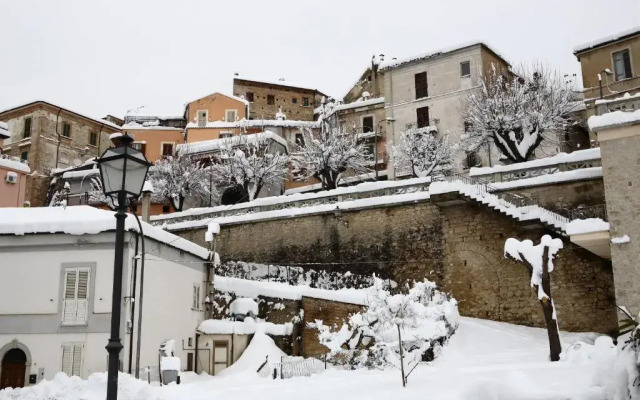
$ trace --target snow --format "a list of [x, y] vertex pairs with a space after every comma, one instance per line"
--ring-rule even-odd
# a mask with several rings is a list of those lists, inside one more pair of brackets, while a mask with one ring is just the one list
[[640, 92], [636, 93], [632, 95], [630, 93], [626, 92], [621, 96], [616, 98], [610, 99], [598, 99], [595, 101], [595, 105], [599, 105], [613, 103], [623, 101], [629, 101], [633, 99], [639, 99], [640, 101]]
[[[74, 235], [80, 235], [97, 234], [103, 232], [115, 230], [116, 222], [113, 211], [102, 210], [89, 206], [74, 206], [70, 207], [0, 208], [0, 235], [5, 234], [22, 235], [40, 233], [62, 233]], [[209, 251], [204, 248], [145, 222], [141, 221], [145, 236], [162, 243], [190, 253], [204, 260], [209, 260]], [[127, 214], [125, 221], [125, 230], [139, 232], [139, 228], [136, 219]]]
[[[538, 245], [533, 245], [532, 240], [526, 240], [520, 241], [511, 237], [505, 242], [504, 251], [505, 257], [509, 256], [516, 260], [523, 262], [527, 262], [532, 267], [531, 280], [531, 287], [537, 287], [538, 291], [538, 299], [549, 298], [542, 287], [543, 261], [543, 252], [545, 247], [548, 247], [548, 260], [547, 267], [550, 274], [553, 270], [553, 258], [563, 246], [562, 240], [557, 238], [553, 239], [548, 235], [544, 235]], [[555, 306], [554, 308], [554, 320], [555, 318]]]
[[378, 70], [384, 70], [391, 69], [410, 63], [443, 55], [444, 54], [455, 51], [478, 45], [482, 45], [490, 49], [490, 50], [501, 58], [500, 54], [496, 51], [484, 41], [478, 42], [470, 42], [444, 48], [439, 50], [421, 54], [398, 59], [393, 59], [381, 63]]
[[609, 223], [604, 221], [599, 218], [591, 218], [587, 219], [580, 219], [574, 220], [567, 224], [565, 228], [567, 234], [572, 235], [591, 233], [605, 231], [609, 231], [610, 227]]
[[640, 109], [632, 112], [616, 111], [597, 116], [593, 116], [589, 117], [588, 122], [589, 129], [596, 131], [605, 128], [616, 126], [635, 124], [640, 124]]
[[276, 324], [269, 322], [259, 321], [255, 321], [251, 318], [248, 318], [243, 321], [221, 320], [211, 319], [201, 322], [197, 329], [197, 331], [203, 334], [231, 334], [248, 335], [260, 332], [276, 336], [285, 336], [290, 335], [293, 331], [293, 323]]
[[[330, 112], [329, 116], [339, 111], [348, 110], [356, 108], [364, 107], [381, 104], [384, 104], [385, 100], [383, 96], [378, 98], [373, 98], [366, 100], [364, 100], [361, 98], [356, 101], [349, 103], [343, 104], [339, 104], [332, 106]], [[320, 106], [320, 112], [322, 110]]]
[[6, 158], [0, 154], [0, 167], [14, 170], [26, 173], [30, 173], [31, 171], [28, 164], [22, 162], [14, 159]]
[[233, 80], [243, 80], [253, 82], [266, 84], [283, 86], [314, 91], [318, 91], [315, 87], [303, 84], [300, 84], [288, 81], [282, 78], [277, 80], [269, 79], [254, 79], [246, 77], [239, 76], [235, 76]]
[[109, 137], [110, 140], [112, 140], [116, 138], [120, 138], [119, 137], [123, 136], [122, 133], [118, 132], [114, 132], [116, 133], [112, 133]]
[[614, 34], [610, 35], [594, 40], [590, 42], [584, 43], [574, 47], [573, 52], [574, 54], [581, 53], [585, 51], [599, 46], [619, 39], [624, 37], [636, 34], [640, 34], [640, 25], [632, 28], [624, 30]]
[[41, 102], [49, 105], [55, 108], [60, 108], [69, 112], [94, 121], [94, 122], [108, 126], [114, 129], [120, 130], [120, 126], [103, 119], [99, 118], [94, 118], [89, 116], [70, 109], [66, 107], [61, 107], [49, 102], [42, 100], [36, 99], [36, 100], [25, 102], [13, 107], [11, 107], [0, 112], [1, 113], [30, 105]]
[[622, 235], [624, 236], [616, 237], [612, 238], [611, 241], [612, 244], [622, 244], [629, 243], [630, 241], [630, 237], [627, 235]]
[[217, 139], [177, 145], [177, 154], [186, 155], [218, 151], [223, 147], [230, 145], [247, 144], [251, 144], [257, 141], [268, 140], [272, 140], [282, 145], [287, 149], [287, 144], [286, 140], [274, 133], [268, 130], [260, 133], [233, 136], [229, 138]]
[[293, 300], [300, 300], [303, 296], [339, 302], [359, 305], [363, 305], [367, 304], [367, 293], [365, 289], [343, 289], [333, 290], [313, 288], [305, 285], [299, 285], [293, 286], [286, 283], [248, 280], [237, 278], [226, 277], [215, 275], [213, 285], [218, 291], [234, 293], [238, 296], [253, 298], [260, 296]]
[[254, 120], [240, 119], [242, 120], [229, 122], [227, 121], [208, 121], [204, 126], [200, 126], [197, 122], [189, 122], [185, 128], [243, 128], [258, 127], [262, 128], [275, 127], [302, 128], [315, 128], [319, 127], [319, 123], [314, 121], [286, 120], [287, 119], [281, 120], [277, 119], [273, 120], [269, 119], [252, 119]]
[[239, 315], [237, 314], [247, 315], [252, 312], [254, 316], [258, 316], [258, 304], [251, 298], [240, 297], [233, 300], [229, 306], [229, 310], [232, 315]]
[[[420, 364], [410, 376], [408, 386], [402, 387], [398, 371], [394, 369], [348, 371], [333, 369], [308, 377], [275, 380], [260, 378], [255, 372], [269, 354], [269, 360], [279, 361], [282, 355], [266, 335], [256, 334], [242, 356], [235, 364], [216, 376], [201, 375], [180, 385], [154, 386], [123, 373], [119, 375], [119, 400], [206, 400], [215, 398], [241, 400], [279, 400], [298, 399], [302, 394], [306, 400], [325, 400], [329, 398], [384, 400], [399, 398], [406, 400], [422, 400], [426, 398], [454, 400], [543, 400], [562, 399], [599, 400], [605, 398], [603, 385], [594, 383], [601, 370], [612, 366], [605, 356], [599, 364], [588, 356], [580, 362], [566, 360], [552, 363], [548, 361], [548, 342], [546, 330], [463, 317], [457, 331], [435, 362]], [[35, 400], [39, 399], [92, 400], [105, 400], [107, 373], [96, 373], [85, 380], [60, 374], [53, 379], [21, 389], [6, 389], [0, 392], [0, 400]], [[586, 333], [560, 333], [564, 349], [579, 341], [590, 345], [597, 335]]]
[[471, 168], [469, 172], [469, 176], [477, 176], [491, 174], [498, 172], [506, 172], [547, 166], [573, 162], [578, 162], [588, 160], [600, 159], [601, 155], [600, 148], [594, 148], [583, 150], [575, 151], [571, 153], [559, 153], [553, 156], [520, 163], [516, 163], [509, 165], [498, 165], [491, 167], [484, 167], [480, 168], [476, 167]]
[[206, 233], [205, 234], [205, 241], [210, 243], [214, 241], [214, 236], [219, 234], [220, 232], [220, 226], [218, 223], [214, 222], [210, 222], [208, 225], [208, 229]]
[[602, 178], [602, 167], [592, 167], [588, 168], [580, 169], [569, 171], [565, 171], [528, 178], [510, 181], [500, 182], [494, 182], [490, 183], [491, 188], [498, 190], [505, 190], [524, 187], [545, 185], [563, 182], [601, 178]]
[[94, 169], [90, 169], [75, 171], [71, 171], [65, 172], [62, 174], [62, 178], [65, 179], [82, 178], [93, 175], [99, 175], [100, 171], [96, 168], [92, 168]]
[[163, 371], [180, 371], [181, 367], [181, 362], [179, 357], [161, 357], [160, 364], [160, 370]]
[[183, 131], [184, 128], [173, 127], [169, 126], [160, 126], [158, 122], [154, 122], [148, 121], [141, 123], [143, 124], [133, 121], [125, 124], [120, 128], [123, 130], [156, 130], [179, 131]]
[[152, 193], [154, 192], [154, 188], [152, 183], [150, 180], [146, 180], [143, 185], [142, 193]]

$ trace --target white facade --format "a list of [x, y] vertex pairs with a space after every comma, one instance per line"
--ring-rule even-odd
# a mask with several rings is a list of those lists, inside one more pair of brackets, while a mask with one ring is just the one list
[[[0, 232], [0, 362], [11, 349], [20, 349], [26, 356], [25, 383], [53, 378], [60, 371], [86, 378], [94, 372], [104, 372], [107, 368], [107, 353], [105, 349], [109, 336], [110, 328], [115, 232], [109, 231], [95, 234], [82, 234], [48, 233], [16, 235]], [[204, 317], [204, 293], [207, 264], [201, 253], [194, 255], [186, 247], [180, 248], [146, 237], [143, 311], [140, 367], [157, 367], [160, 344], [169, 339], [176, 340], [175, 355], [181, 358], [183, 369], [187, 366], [188, 343], [193, 341], [196, 329]], [[134, 259], [140, 236], [129, 231], [125, 236], [121, 337], [124, 348], [120, 355], [122, 371], [135, 371], [135, 348], [138, 319], [137, 307], [133, 321], [131, 314], [132, 296], [139, 298], [140, 276], [140, 261]], [[136, 292], [133, 291], [133, 271], [137, 263]], [[200, 298], [194, 299], [194, 287], [200, 287]], [[133, 328], [133, 347], [129, 346]], [[145, 224], [145, 229], [157, 229]], [[4, 365], [0, 363], [0, 377]]]

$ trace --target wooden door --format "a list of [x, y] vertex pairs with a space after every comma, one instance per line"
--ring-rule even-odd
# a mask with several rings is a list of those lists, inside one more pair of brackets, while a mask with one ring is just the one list
[[229, 349], [228, 342], [224, 341], [215, 341], [214, 344], [214, 350], [213, 355], [214, 367], [213, 371], [214, 375], [218, 374], [221, 371], [229, 366], [229, 356], [228, 358]]
[[8, 351], [4, 356], [2, 360], [0, 380], [0, 389], [9, 387], [16, 388], [24, 387], [25, 383], [26, 361], [26, 356], [22, 350], [16, 348]]

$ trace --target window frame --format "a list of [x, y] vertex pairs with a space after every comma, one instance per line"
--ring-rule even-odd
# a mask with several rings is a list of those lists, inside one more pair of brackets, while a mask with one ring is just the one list
[[[62, 305], [61, 326], [86, 326], [88, 322], [90, 310], [89, 309], [89, 304], [91, 293], [91, 267], [65, 267], [63, 270], [62, 293]], [[86, 290], [85, 298], [81, 299], [78, 298], [79, 290], [80, 273], [85, 271], [87, 275]], [[74, 285], [74, 299], [67, 299], [67, 285], [68, 281], [67, 277], [70, 272], [75, 272]], [[83, 320], [79, 320], [77, 315], [79, 308], [80, 300], [84, 300], [84, 309], [85, 311]], [[69, 307], [75, 307], [75, 317], [69, 320], [66, 317], [67, 311]], [[74, 300], [76, 304], [71, 304]]]
[[365, 132], [364, 120], [367, 118], [371, 118], [372, 123], [371, 128], [373, 130], [369, 131], [375, 133], [376, 123], [374, 114], [368, 114], [366, 115], [361, 116], [360, 120], [361, 124], [361, 132], [364, 133], [368, 133], [370, 132]]
[[98, 142], [98, 136], [96, 132], [95, 131], [91, 131], [90, 133], [89, 131], [89, 145], [96, 147]]
[[254, 93], [252, 92], [246, 92], [245, 95], [247, 101], [250, 102], [254, 102]]
[[296, 97], [292, 97], [292, 104], [298, 104], [298, 98]]
[[[416, 108], [416, 128], [419, 129], [424, 128], [430, 126], [430, 120], [431, 122], [430, 115], [429, 106], [423, 106], [425, 107], [420, 107]], [[419, 111], [425, 109], [426, 109], [426, 114], [427, 118], [426, 125], [420, 126], [420, 118], [418, 117], [419, 113]]]
[[304, 107], [310, 107], [309, 97], [301, 97], [302, 101], [301, 102], [301, 106]]
[[269, 94], [268, 93], [266, 97], [267, 105], [275, 105], [276, 102], [275, 95]]
[[230, 138], [232, 137], [234, 132], [232, 131], [220, 131], [219, 134], [219, 139], [223, 139]]
[[[160, 143], [160, 154], [162, 158], [173, 156], [175, 151], [175, 142], [174, 142], [165, 141]], [[164, 154], [164, 145], [167, 145], [170, 144], [172, 149], [171, 154], [167, 155], [168, 154]]]
[[[23, 134], [23, 138], [27, 138], [31, 137], [31, 133], [32, 127], [33, 118], [30, 116], [28, 117], [26, 117], [24, 121]], [[28, 125], [28, 129], [27, 130], [27, 125]]]
[[62, 137], [69, 138], [71, 137], [71, 124], [68, 122], [64, 122], [63, 120], [63, 127], [61, 135]]
[[[470, 60], [466, 60], [468, 61], [464, 61], [460, 62], [460, 77], [463, 78], [467, 78], [471, 77], [471, 65]], [[468, 67], [468, 72], [467, 74], [463, 74], [463, 66], [465, 63]]]
[[[238, 110], [236, 109], [225, 109], [225, 122], [236, 122], [238, 117]], [[229, 112], [233, 112], [235, 117], [230, 121], [228, 118], [228, 114]]]
[[[415, 100], [424, 99], [429, 97], [428, 79], [428, 75], [427, 71], [423, 71], [414, 74], [414, 82]], [[424, 87], [418, 87], [418, 76], [422, 76], [420, 75], [424, 75]]]
[[[196, 123], [198, 127], [206, 127], [206, 126], [208, 122], [208, 110], [204, 109], [205, 110], [198, 109], [200, 110], [196, 110]], [[202, 126], [200, 123], [200, 114], [203, 113], [204, 113], [204, 123]]]
[[[611, 60], [614, 77], [616, 82], [618, 82], [633, 78], [633, 67], [631, 49], [630, 47], [627, 47], [611, 52]], [[615, 63], [615, 55], [621, 53], [625, 53], [623, 52], [627, 52], [629, 61], [629, 71], [625, 71], [625, 77], [621, 79], [618, 79], [618, 74], [616, 70]], [[624, 66], [624, 57], [622, 60]], [[626, 72], [628, 72], [628, 78], [626, 73]]]
[[[65, 373], [69, 376], [76, 376], [80, 377], [82, 370], [84, 358], [84, 343], [80, 342], [68, 342], [61, 344], [61, 366], [60, 371]], [[71, 365], [71, 371], [65, 371], [65, 366], [64, 357], [65, 347], [70, 347]], [[79, 361], [78, 365], [77, 375], [74, 370], [74, 364], [76, 353], [76, 348], [79, 348], [80, 363]]]
[[200, 308], [201, 303], [202, 303], [200, 298], [201, 290], [201, 286], [198, 282], [193, 284], [192, 295], [192, 308], [190, 308], [194, 311], [201, 311], [201, 306]]

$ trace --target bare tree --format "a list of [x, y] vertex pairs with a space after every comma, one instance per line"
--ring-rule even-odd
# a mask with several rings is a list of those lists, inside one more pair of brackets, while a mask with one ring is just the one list
[[448, 136], [438, 137], [436, 132], [430, 127], [417, 129], [413, 128], [409, 129], [402, 133], [397, 143], [390, 149], [397, 169], [401, 170], [405, 168], [410, 168], [414, 177], [424, 177], [429, 176], [436, 171], [446, 170], [451, 168], [453, 161], [452, 155], [458, 145], [451, 143]]
[[570, 113], [576, 109], [576, 103], [573, 99], [573, 87], [572, 82], [558, 73], [541, 65], [534, 65], [527, 68], [521, 68], [516, 75], [509, 77], [497, 73], [495, 69], [490, 77], [483, 81], [481, 91], [470, 94], [462, 103], [462, 111], [464, 122], [469, 128], [468, 134], [463, 136], [468, 150], [474, 150], [484, 143], [493, 142], [501, 153], [514, 163], [528, 161], [540, 145], [545, 142], [557, 143], [559, 134], [571, 121]]
[[193, 160], [186, 156], [179, 155], [174, 157], [167, 157], [156, 162], [149, 172], [149, 178], [154, 188], [154, 194], [163, 198], [170, 202], [178, 212], [183, 210], [184, 204], [186, 198], [193, 198], [194, 202], [205, 204], [209, 201], [210, 195], [216, 196], [215, 187], [211, 187], [209, 183], [211, 179], [210, 175], [212, 172], [210, 168], [206, 167], [201, 163]]
[[272, 135], [265, 132], [251, 135], [244, 135], [226, 139], [219, 147], [219, 152], [212, 157], [212, 169], [217, 182], [222, 185], [242, 188], [243, 193], [248, 201], [255, 200], [263, 188], [272, 186], [281, 183], [286, 176], [289, 159], [284, 146], [280, 147], [277, 142], [272, 139]]
[[548, 334], [550, 350], [550, 357], [551, 361], [557, 361], [560, 359], [561, 345], [559, 336], [556, 312], [551, 293], [551, 284], [550, 274], [553, 270], [553, 259], [559, 250], [564, 247], [561, 239], [553, 239], [548, 235], [544, 235], [541, 239], [540, 244], [534, 246], [531, 240], [520, 241], [510, 237], [505, 243], [505, 256], [525, 264], [528, 268], [531, 275], [531, 285], [537, 293], [537, 296], [542, 308]]

